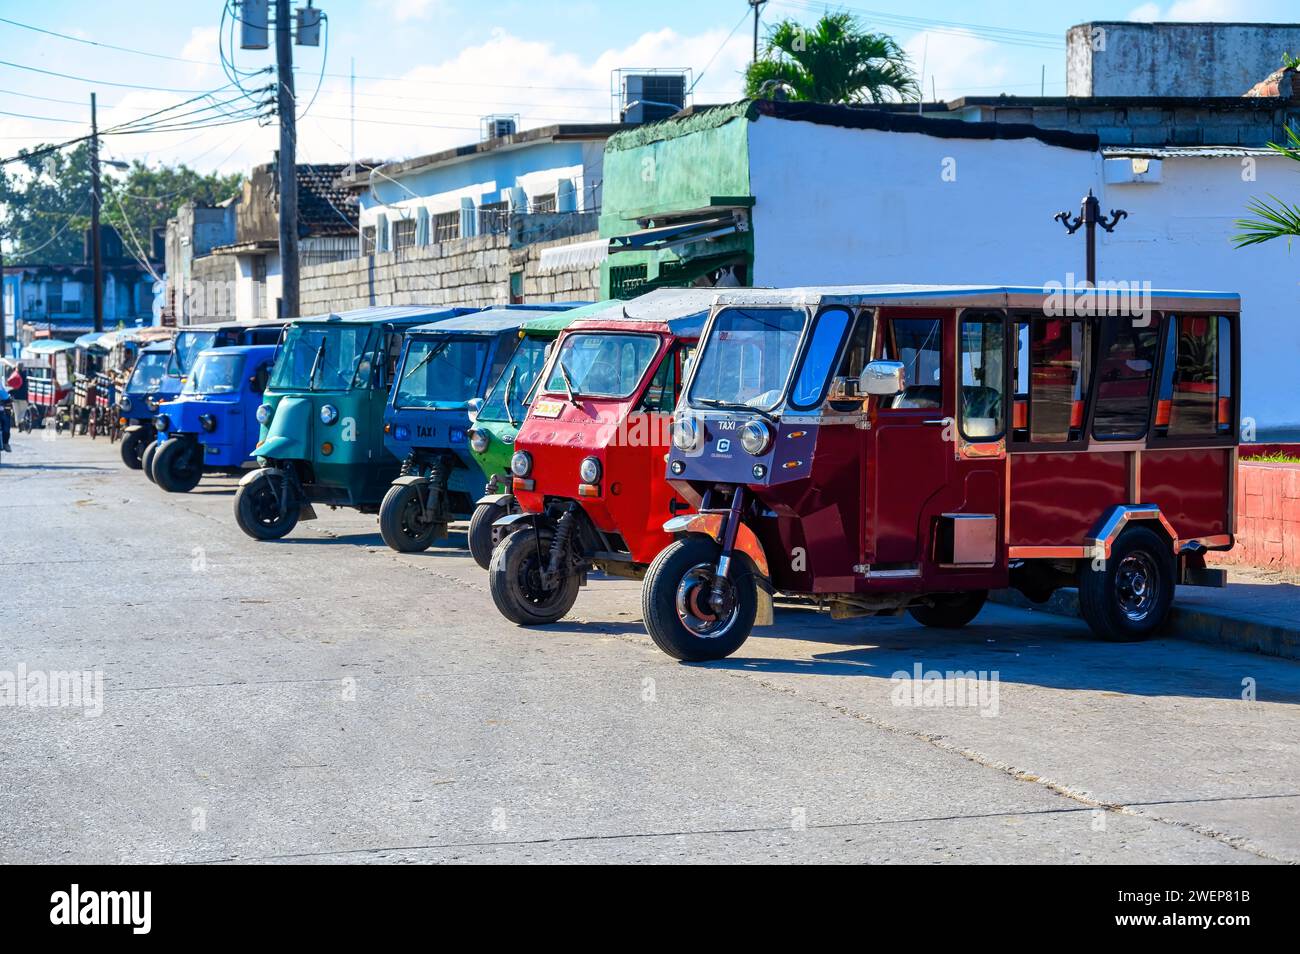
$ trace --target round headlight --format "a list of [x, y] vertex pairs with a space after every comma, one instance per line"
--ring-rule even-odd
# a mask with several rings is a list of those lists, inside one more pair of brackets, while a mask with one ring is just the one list
[[324, 404], [320, 410], [320, 419], [323, 424], [327, 425], [331, 425], [338, 420], [339, 413], [337, 408], [329, 404]]
[[583, 482], [590, 484], [595, 484], [600, 480], [602, 469], [600, 461], [593, 457], [585, 457], [580, 464], [580, 476]]
[[151, 411], [156, 411], [160, 403], [157, 397], [151, 394], [145, 397], [146, 404]]
[[740, 429], [739, 438], [743, 449], [748, 453], [754, 456], [758, 456], [766, 452], [771, 442], [771, 431], [765, 423], [758, 421], [750, 421]]
[[214, 431], [217, 425], [216, 418], [210, 414], [204, 414], [199, 416], [199, 421], [204, 431], [210, 432]]
[[273, 411], [270, 405], [263, 404], [259, 406], [256, 412], [256, 419], [259, 424], [267, 424], [271, 419]]
[[511, 458], [510, 464], [511, 472], [518, 477], [527, 477], [531, 470], [533, 461], [530, 454], [525, 451], [516, 451]]
[[490, 441], [489, 435], [483, 431], [474, 429], [469, 432], [469, 444], [472, 450], [476, 453], [484, 453], [488, 448]]
[[123, 395], [119, 402], [119, 407], [122, 412], [129, 412], [132, 406], [132, 402], [130, 396]]
[[696, 421], [688, 416], [675, 420], [673, 427], [673, 443], [679, 450], [690, 451], [697, 446], [699, 430]]
[[160, 415], [155, 418], [155, 428], [160, 432], [165, 433], [170, 429], [171, 423], [169, 417], [166, 415]]

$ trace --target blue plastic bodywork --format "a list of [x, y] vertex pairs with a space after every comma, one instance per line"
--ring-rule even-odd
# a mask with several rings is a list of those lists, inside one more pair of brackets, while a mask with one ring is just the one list
[[[486, 477], [469, 451], [467, 436], [471, 424], [469, 401], [484, 397], [517, 344], [521, 324], [540, 313], [568, 310], [582, 303], [558, 303], [542, 305], [514, 305], [491, 308], [475, 314], [409, 328], [385, 412], [384, 444], [398, 460], [450, 452], [458, 463], [450, 473], [447, 489], [470, 504], [456, 508], [458, 517], [468, 517], [473, 503], [486, 484]], [[420, 406], [404, 406], [400, 394], [404, 377], [412, 373], [417, 359], [410, 360], [413, 346], [425, 354], [429, 343], [447, 347], [462, 340], [481, 341], [485, 346], [475, 369], [459, 369], [465, 380], [456, 383], [447, 399]]]
[[180, 392], [182, 385], [180, 378], [164, 373], [154, 387], [146, 386], [142, 381], [139, 372], [147, 356], [155, 360], [171, 354], [172, 344], [165, 342], [146, 346], [140, 350], [128, 381], [118, 400], [119, 416], [127, 419], [127, 426], [150, 423], [159, 404], [176, 396]]
[[[261, 428], [255, 416], [276, 354], [275, 346], [257, 345], [208, 349], [198, 355], [198, 362], [209, 360], [233, 360], [238, 362], [231, 379], [239, 384], [236, 390], [208, 393], [189, 388], [176, 398], [161, 405], [154, 424], [159, 444], [170, 438], [194, 439], [203, 447], [204, 470], [236, 470], [251, 461]], [[206, 415], [213, 426], [209, 430], [204, 428], [202, 419]], [[165, 417], [167, 428], [158, 426]]]

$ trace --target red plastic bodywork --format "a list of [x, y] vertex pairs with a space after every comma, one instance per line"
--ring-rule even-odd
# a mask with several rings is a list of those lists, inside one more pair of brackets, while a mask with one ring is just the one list
[[[516, 437], [515, 448], [533, 455], [532, 489], [524, 490], [517, 479], [514, 487], [516, 499], [523, 512], [542, 513], [547, 499], [577, 500], [594, 525], [604, 532], [620, 534], [634, 562], [648, 563], [673, 540], [661, 527], [674, 513], [669, 504], [676, 501], [678, 514], [689, 509], [664, 479], [670, 414], [635, 411], [662, 360], [678, 360], [672, 346], [680, 340], [661, 322], [625, 320], [578, 320], [566, 329], [556, 345], [557, 349], [568, 334], [596, 331], [651, 333], [660, 339], [659, 349], [633, 394], [625, 399], [592, 399], [579, 395], [575, 405], [564, 392], [539, 391], [532, 408], [542, 401], [556, 401], [564, 405], [556, 417], [543, 417], [530, 412]], [[603, 474], [595, 496], [580, 496], [579, 466], [585, 456], [599, 459]]]

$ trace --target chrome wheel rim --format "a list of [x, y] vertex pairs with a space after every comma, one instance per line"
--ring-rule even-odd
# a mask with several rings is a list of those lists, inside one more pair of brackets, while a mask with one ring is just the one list
[[1115, 596], [1121, 612], [1132, 622], [1142, 622], [1149, 617], [1159, 597], [1159, 573], [1154, 561], [1149, 554], [1140, 551], [1125, 555], [1115, 573]]

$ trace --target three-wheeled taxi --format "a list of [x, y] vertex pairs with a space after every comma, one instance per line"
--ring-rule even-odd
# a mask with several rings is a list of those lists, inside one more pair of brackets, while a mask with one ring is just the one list
[[661, 477], [671, 419], [685, 363], [696, 342], [716, 291], [711, 289], [662, 289], [571, 323], [559, 337], [539, 380], [537, 393], [517, 437], [511, 463], [514, 495], [521, 512], [501, 517], [494, 525], [498, 538], [488, 570], [493, 601], [506, 618], [523, 626], [553, 622], [568, 612], [593, 566], [611, 575], [640, 578], [649, 562], [671, 540], [660, 527], [665, 519], [690, 508]]
[[276, 355], [276, 348], [271, 345], [225, 347], [201, 351], [192, 365], [179, 398], [161, 404], [154, 423], [158, 436], [157, 448], [147, 462], [146, 475], [163, 490], [181, 494], [194, 489], [206, 473], [237, 473], [250, 461], [261, 430], [256, 418]]
[[519, 342], [519, 325], [528, 315], [565, 310], [568, 304], [504, 306], [409, 328], [385, 412], [384, 445], [402, 463], [401, 472], [380, 503], [379, 520], [381, 535], [388, 546], [403, 553], [420, 551], [445, 538], [451, 521], [469, 518], [476, 496], [485, 479], [468, 447], [471, 407], [478, 404]]
[[960, 627], [975, 617], [990, 589], [1013, 586], [1040, 602], [1061, 586], [1079, 586], [1082, 614], [1098, 636], [1112, 641], [1144, 638], [1165, 622], [1176, 584], [1223, 585], [1223, 573], [1205, 569], [1204, 553], [1233, 546], [1233, 494], [1239, 396], [1239, 299], [1233, 294], [1173, 291], [1134, 295], [1121, 289], [1081, 292], [1038, 287], [881, 286], [721, 293], [709, 320], [675, 420], [668, 481], [698, 512], [664, 524], [677, 539], [656, 558], [643, 583], [643, 612], [649, 632], [663, 651], [682, 660], [718, 659], [736, 651], [756, 624], [771, 623], [773, 591], [820, 603], [836, 618], [908, 612], [925, 626]]
[[47, 421], [54, 421], [58, 430], [62, 430], [63, 420], [58, 417], [59, 408], [70, 409], [73, 391], [73, 358], [76, 346], [71, 342], [55, 339], [39, 339], [22, 348], [21, 356], [28, 385], [29, 402], [26, 420], [18, 423], [21, 430], [30, 430], [47, 426]]
[[279, 539], [291, 531], [301, 519], [315, 519], [314, 502], [374, 514], [402, 464], [383, 446], [383, 415], [404, 333], [413, 326], [460, 315], [476, 309], [411, 306], [385, 306], [296, 319], [288, 325], [257, 418], [263, 429], [255, 451], [259, 466], [242, 478], [233, 503], [238, 526], [255, 540]]
[[572, 321], [608, 309], [615, 301], [607, 300], [556, 313], [550, 313], [529, 319], [520, 326], [518, 345], [473, 417], [473, 425], [468, 434], [470, 453], [486, 478], [483, 494], [477, 501], [469, 524], [468, 541], [473, 559], [485, 570], [489, 568], [493, 544], [493, 524], [502, 517], [519, 511], [512, 492], [509, 465], [518, 431], [526, 416], [535, 384], [548, 355], [549, 346]]
[[167, 370], [172, 351], [172, 342], [160, 341], [140, 348], [136, 353], [135, 361], [125, 385], [119, 393], [117, 409], [122, 426], [122, 441], [120, 452], [123, 463], [131, 469], [142, 469], [144, 456], [155, 437], [153, 418], [161, 402], [178, 393], [181, 386], [179, 380], [169, 376]]

